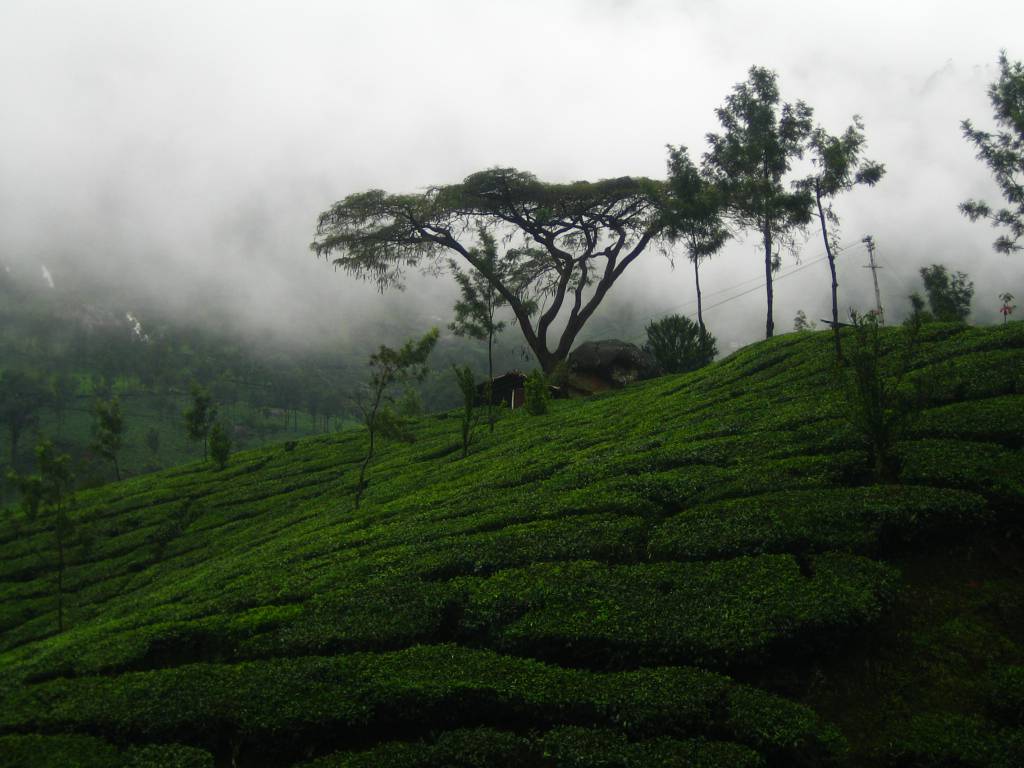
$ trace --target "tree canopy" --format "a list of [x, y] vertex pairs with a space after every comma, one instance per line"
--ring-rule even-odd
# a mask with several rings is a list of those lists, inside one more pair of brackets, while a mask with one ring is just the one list
[[806, 189], [786, 187], [784, 181], [793, 160], [802, 157], [805, 143], [811, 132], [813, 110], [803, 102], [781, 103], [776, 73], [756, 65], [750, 69], [747, 81], [737, 84], [723, 106], [715, 110], [723, 132], [708, 134], [709, 150], [704, 157], [704, 165], [713, 180], [724, 193], [729, 216], [740, 228], [756, 230], [760, 234], [764, 251], [767, 304], [766, 338], [774, 334], [772, 276], [779, 263], [778, 247], [789, 239], [793, 230], [801, 228], [810, 221], [812, 200]]
[[470, 175], [460, 184], [431, 187], [423, 193], [395, 195], [377, 189], [350, 195], [320, 215], [312, 250], [358, 278], [374, 281], [380, 290], [403, 287], [403, 276], [409, 268], [442, 268], [445, 255], [455, 254], [483, 275], [489, 271], [475, 240], [480, 226], [499, 233], [504, 249], [489, 279], [516, 317], [526, 341], [545, 371], [550, 371], [567, 356], [577, 335], [621, 274], [664, 231], [664, 183], [655, 180], [631, 177], [562, 184], [542, 182], [530, 173], [510, 168], [494, 168]]
[[721, 188], [709, 180], [707, 172], [702, 172], [692, 161], [685, 146], [675, 147], [669, 144], [668, 175], [668, 194], [666, 204], [667, 236], [672, 243], [682, 242], [693, 265], [697, 298], [697, 316], [700, 329], [704, 330], [699, 272], [700, 263], [720, 251], [732, 235], [724, 221], [726, 200]]
[[964, 137], [977, 148], [977, 157], [989, 166], [1008, 205], [996, 211], [984, 201], [970, 199], [960, 204], [959, 210], [974, 222], [981, 218], [990, 220], [994, 227], [1006, 227], [1009, 232], [998, 237], [992, 246], [997, 252], [1013, 253], [1024, 249], [1019, 243], [1024, 236], [1024, 67], [1021, 62], [1009, 62], [1004, 51], [999, 58], [1000, 75], [998, 80], [989, 86], [989, 95], [994, 111], [994, 118], [1000, 128], [995, 134], [976, 129], [970, 120], [961, 121]]

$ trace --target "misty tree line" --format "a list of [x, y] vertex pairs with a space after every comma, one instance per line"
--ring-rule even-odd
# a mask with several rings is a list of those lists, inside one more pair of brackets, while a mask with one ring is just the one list
[[325, 354], [249, 349], [243, 342], [204, 330], [169, 324], [140, 324], [105, 308], [85, 315], [60, 313], [62, 306], [71, 304], [70, 297], [58, 291], [30, 291], [0, 272], [0, 418], [8, 437], [0, 462], [23, 467], [18, 455], [24, 434], [37, 432], [44, 412], [52, 415], [52, 436], [69, 446], [76, 439], [64, 430], [70, 413], [92, 417], [97, 402], [109, 403], [116, 395], [123, 405], [134, 404], [170, 427], [179, 423], [195, 383], [209, 390], [225, 417], [257, 435], [271, 422], [279, 429], [299, 430], [299, 413], [309, 414], [302, 431], [327, 430], [353, 415], [342, 385], [351, 376], [346, 366]]
[[[563, 184], [543, 182], [527, 171], [496, 167], [467, 176], [461, 183], [435, 186], [420, 194], [393, 194], [377, 189], [351, 194], [320, 214], [311, 250], [353, 276], [376, 283], [378, 289], [402, 288], [405, 271], [411, 268], [450, 272], [464, 285], [464, 269], [487, 285], [515, 322], [544, 373], [551, 374], [564, 362], [579, 334], [623, 271], [649, 248], [682, 246], [692, 267], [697, 295], [697, 324], [704, 333], [699, 267], [740, 233], [751, 233], [759, 239], [766, 300], [765, 337], [774, 336], [774, 278], [785, 252], [797, 254], [802, 237], [812, 225], [819, 229], [829, 265], [835, 353], [841, 360], [840, 307], [835, 261], [839, 249], [837, 197], [857, 186], [875, 186], [885, 175], [885, 166], [864, 157], [865, 126], [858, 116], [836, 134], [815, 121], [813, 108], [802, 101], [782, 102], [776, 73], [755, 65], [715, 111], [720, 130], [706, 134], [707, 148], [696, 163], [686, 146], [669, 147], [666, 180], [632, 177]], [[1000, 79], [989, 88], [999, 133], [986, 133], [964, 120], [961, 131], [991, 169], [1009, 205], [999, 210], [982, 201], [967, 200], [959, 209], [972, 220], [985, 219], [1009, 231], [995, 242], [996, 251], [1015, 252], [1024, 233], [1021, 104], [1024, 78], [1019, 65], [1000, 56]]]

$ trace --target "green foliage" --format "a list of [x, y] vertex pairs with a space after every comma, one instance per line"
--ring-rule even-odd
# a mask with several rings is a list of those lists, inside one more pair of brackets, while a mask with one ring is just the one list
[[9, 695], [0, 714], [0, 728], [77, 728], [89, 722], [109, 735], [141, 741], [186, 731], [209, 743], [224, 727], [251, 743], [268, 744], [279, 735], [274, 723], [287, 722], [293, 733], [386, 733], [391, 723], [425, 726], [440, 718], [452, 726], [478, 721], [483, 713], [493, 718], [524, 723], [562, 722], [616, 728], [635, 738], [687, 736], [694, 731], [710, 732], [792, 760], [806, 752], [830, 755], [839, 747], [834, 731], [821, 723], [812, 711], [759, 690], [745, 688], [720, 675], [690, 668], [666, 668], [604, 674], [560, 668], [453, 645], [417, 646], [394, 653], [265, 660], [238, 665], [208, 664], [123, 674], [117, 681], [105, 676], [52, 680]]
[[469, 366], [452, 366], [463, 400], [460, 425], [461, 429], [461, 439], [462, 457], [466, 458], [468, 454], [473, 432], [479, 421], [479, 416], [476, 412], [476, 403], [477, 395], [475, 378]]
[[956, 272], [950, 275], [944, 265], [934, 264], [929, 267], [921, 268], [920, 273], [924, 283], [932, 315], [935, 320], [947, 322], [964, 322], [970, 312], [970, 303], [974, 292], [973, 285], [964, 272]]
[[209, 440], [209, 450], [211, 458], [215, 461], [221, 471], [226, 467], [230, 456], [232, 447], [232, 442], [230, 434], [222, 421], [218, 420], [213, 425], [210, 431]]
[[649, 548], [652, 557], [659, 559], [690, 560], [737, 556], [746, 554], [845, 551], [873, 554], [888, 552], [924, 538], [940, 538], [992, 519], [983, 498], [973, 493], [927, 487], [886, 485], [843, 489], [815, 489], [783, 491], [695, 506], [661, 523], [651, 533]]
[[[790, 556], [767, 556], [690, 564], [674, 563], [613, 567], [585, 561], [504, 571], [486, 580], [464, 581], [471, 594], [464, 621], [503, 650], [563, 662], [570, 660], [603, 666], [630, 661], [647, 664], [682, 663], [724, 668], [762, 658], [769, 650], [797, 640], [812, 645], [822, 642], [829, 631], [877, 618], [890, 596], [895, 575], [885, 567], [862, 558], [831, 554], [814, 559], [815, 579], [804, 577]], [[713, 604], [707, 601], [709, 593], [720, 596]]]
[[524, 386], [525, 407], [529, 414], [535, 416], [545, 415], [548, 411], [549, 391], [546, 377], [542, 371], [536, 369], [527, 376]]
[[481, 227], [478, 231], [482, 249], [473, 249], [471, 253], [480, 267], [468, 274], [460, 269], [457, 262], [449, 262], [460, 291], [460, 298], [454, 306], [455, 320], [448, 326], [454, 334], [488, 342], [489, 349], [495, 335], [504, 330], [506, 322], [494, 320], [496, 312], [507, 305], [507, 301], [497, 289], [495, 284], [502, 278], [498, 271], [500, 267], [495, 238], [485, 229]]
[[113, 463], [117, 480], [120, 481], [121, 477], [117, 456], [123, 445], [124, 424], [119, 398], [115, 397], [108, 401], [96, 401], [94, 408], [95, 419], [93, 448], [101, 455], [108, 459]]
[[945, 766], [962, 766], [966, 768], [1013, 768], [1020, 765], [1024, 755], [1024, 730], [1004, 731], [983, 718], [944, 713], [919, 715], [913, 717], [905, 733], [901, 734], [888, 749], [891, 765], [912, 766], [919, 768], [941, 768]]
[[27, 734], [0, 736], [0, 768], [24, 768], [29, 765], [35, 768], [214, 768], [214, 760], [211, 754], [203, 750], [177, 744], [154, 744], [121, 748], [97, 738], [83, 735], [43, 735]]
[[717, 353], [717, 345], [714, 336], [683, 315], [670, 315], [659, 320], [650, 322], [646, 328], [647, 339], [644, 349], [653, 355], [662, 369], [668, 373], [681, 373], [695, 370], [711, 362]]
[[[489, 428], [493, 433], [495, 421], [495, 414], [490, 389], [494, 377], [493, 362], [493, 348], [495, 336], [505, 330], [506, 322], [495, 320], [497, 311], [509, 304], [497, 287], [498, 283], [510, 281], [511, 275], [501, 273], [510, 269], [509, 263], [499, 261], [495, 238], [482, 226], [477, 229], [483, 251], [474, 248], [471, 253], [478, 265], [469, 275], [458, 268], [457, 262], [450, 260], [450, 268], [460, 288], [460, 298], [454, 306], [455, 320], [448, 326], [453, 333], [487, 342], [488, 369], [486, 399]], [[524, 310], [531, 315], [537, 310], [528, 300], [524, 305]], [[469, 446], [464, 433], [464, 457]]]
[[1007, 725], [1024, 726], [1024, 666], [1011, 666], [1000, 670], [996, 673], [991, 692], [991, 709], [998, 719]]
[[853, 314], [853, 348], [849, 351], [844, 383], [847, 403], [847, 417], [867, 450], [876, 481], [893, 481], [897, 472], [893, 446], [908, 422], [923, 406], [922, 391], [908, 392], [901, 387], [904, 376], [912, 363], [917, 343], [918, 327], [912, 324], [908, 328], [897, 369], [892, 375], [884, 369], [879, 319], [871, 314], [860, 316]]
[[364, 752], [342, 752], [305, 764], [303, 768], [378, 768], [517, 768], [524, 765], [549, 767], [570, 766], [577, 768], [644, 768], [655, 765], [687, 766], [691, 768], [761, 768], [765, 762], [754, 750], [733, 743], [695, 739], [678, 739], [662, 738], [631, 741], [613, 729], [566, 726], [528, 737], [489, 728], [469, 729], [443, 732], [433, 743], [392, 742]]
[[993, 246], [997, 252], [1012, 253], [1023, 249], [1018, 243], [1024, 235], [1024, 197], [1021, 193], [1021, 175], [1024, 171], [1024, 77], [1024, 66], [1019, 62], [1010, 62], [1004, 50], [999, 57], [1000, 76], [998, 80], [990, 85], [988, 91], [994, 112], [994, 119], [999, 129], [995, 134], [975, 128], [970, 120], [963, 120], [961, 126], [964, 137], [977, 148], [977, 158], [988, 166], [1008, 205], [995, 211], [988, 203], [978, 200], [968, 200], [960, 204], [959, 210], [971, 220], [988, 219], [994, 227], [1007, 228], [1009, 232], [998, 237]]
[[409, 340], [400, 348], [396, 350], [383, 345], [369, 359], [371, 374], [367, 391], [357, 404], [368, 432], [369, 442], [366, 455], [361, 464], [354, 497], [354, 504], [357, 510], [366, 486], [366, 472], [375, 452], [377, 437], [408, 442], [414, 438], [408, 424], [408, 419], [389, 407], [394, 401], [392, 390], [395, 386], [423, 380], [427, 374], [426, 362], [437, 342], [440, 333], [434, 328], [418, 340]]

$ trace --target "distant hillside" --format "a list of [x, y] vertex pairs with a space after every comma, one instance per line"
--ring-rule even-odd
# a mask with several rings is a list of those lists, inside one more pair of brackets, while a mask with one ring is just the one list
[[[80, 485], [96, 485], [114, 478], [113, 466], [92, 450], [95, 401], [118, 395], [125, 420], [125, 444], [119, 459], [123, 475], [130, 476], [183, 464], [203, 455], [202, 447], [187, 440], [181, 415], [188, 406], [191, 383], [199, 383], [211, 392], [237, 448], [249, 448], [350, 426], [357, 420], [351, 398], [366, 379], [366, 358], [380, 343], [392, 343], [396, 328], [380, 328], [383, 338], [363, 339], [355, 346], [342, 348], [327, 338], [288, 343], [279, 339], [257, 338], [210, 324], [206, 306], [193, 317], [174, 317], [145, 306], [137, 297], [61, 279], [54, 288], [36, 286], [0, 270], [0, 414], [15, 399], [3, 385], [4, 371], [25, 373], [42, 393], [20, 437], [13, 456], [7, 415], [0, 419], [0, 480], [9, 466], [25, 472], [32, 466], [34, 446], [45, 436], [72, 456]], [[482, 343], [448, 338], [435, 355], [433, 374], [419, 390], [426, 411], [450, 408], [459, 401], [450, 368], [451, 362], [474, 362], [478, 373], [486, 368]], [[511, 357], [510, 344], [502, 345], [500, 362]], [[0, 481], [0, 503], [9, 496], [7, 488]], [[410, 330], [411, 335], [421, 334], [426, 328]]]
[[[891, 484], [877, 485], [862, 437], [848, 419], [847, 387], [833, 373], [828, 333], [791, 334], [757, 344], [694, 374], [666, 377], [586, 401], [556, 401], [546, 417], [506, 412], [492, 435], [482, 428], [468, 458], [460, 459], [457, 413], [421, 419], [414, 444], [383, 444], [359, 511], [351, 503], [366, 435], [355, 429], [238, 454], [223, 471], [198, 463], [79, 493], [73, 514], [87, 541], [67, 551], [65, 632], [57, 634], [53, 534], [11, 512], [0, 533], [0, 766], [702, 766], [1021, 766], [1024, 752], [1024, 323], [988, 328], [926, 326], [904, 389], [927, 394], [926, 408], [893, 437]], [[907, 339], [903, 329], [882, 332], [883, 370], [896, 371]]]

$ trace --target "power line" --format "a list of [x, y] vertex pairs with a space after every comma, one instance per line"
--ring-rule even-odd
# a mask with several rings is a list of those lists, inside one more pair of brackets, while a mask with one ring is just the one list
[[[704, 296], [712, 296], [732, 291], [754, 280], [759, 281], [757, 285], [752, 287], [721, 301], [711, 305], [702, 307], [704, 311], [710, 310], [764, 288], [766, 284], [762, 278], [757, 277], [734, 284], [728, 287], [711, 292], [702, 292]], [[774, 278], [773, 283], [777, 282], [815, 265], [827, 260], [827, 254], [823, 252], [810, 261], [806, 261]], [[864, 246], [861, 241], [851, 241], [839, 248], [839, 253], [845, 254]], [[694, 299], [669, 309], [663, 311], [667, 313], [677, 312], [697, 304], [696, 299]]]

